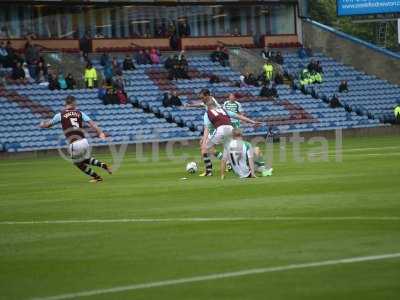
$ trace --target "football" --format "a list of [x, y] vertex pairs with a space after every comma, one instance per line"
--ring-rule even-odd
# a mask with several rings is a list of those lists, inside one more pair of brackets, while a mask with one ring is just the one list
[[186, 170], [187, 172], [192, 174], [197, 172], [198, 168], [197, 163], [195, 162], [189, 162], [186, 166]]

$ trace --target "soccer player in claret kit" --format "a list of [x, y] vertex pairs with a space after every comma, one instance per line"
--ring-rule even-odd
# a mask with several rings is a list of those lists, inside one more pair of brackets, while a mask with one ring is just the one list
[[111, 174], [111, 169], [104, 163], [91, 156], [89, 143], [85, 137], [85, 133], [83, 129], [83, 123], [86, 122], [91, 128], [95, 130], [98, 136], [102, 139], [106, 139], [105, 133], [99, 128], [95, 122], [91, 120], [89, 116], [77, 109], [75, 96], [68, 96], [65, 101], [65, 108], [54, 116], [52, 120], [41, 122], [40, 127], [43, 128], [49, 128], [59, 123], [61, 123], [62, 128], [67, 141], [69, 144], [68, 150], [74, 165], [78, 167], [84, 173], [92, 177], [91, 182], [99, 182], [103, 181], [102, 177], [95, 173], [89, 165], [99, 167]]
[[[200, 174], [200, 176], [212, 176], [212, 164], [210, 156], [210, 150], [214, 148], [214, 145], [225, 144], [230, 141], [233, 128], [231, 121], [231, 118], [240, 120], [244, 122], [252, 124], [256, 127], [262, 123], [253, 120], [246, 117], [224, 109], [216, 105], [212, 98], [209, 90], [205, 89], [200, 92], [201, 98], [207, 109], [204, 115], [204, 130], [201, 148], [201, 152], [205, 166], [205, 173]], [[212, 135], [209, 135], [210, 124], [215, 129]]]

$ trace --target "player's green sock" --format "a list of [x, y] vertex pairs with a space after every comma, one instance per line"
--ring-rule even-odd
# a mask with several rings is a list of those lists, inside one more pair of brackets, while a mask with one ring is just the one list
[[215, 154], [216, 158], [220, 160], [222, 160], [223, 156], [223, 153], [220, 151], [216, 151]]

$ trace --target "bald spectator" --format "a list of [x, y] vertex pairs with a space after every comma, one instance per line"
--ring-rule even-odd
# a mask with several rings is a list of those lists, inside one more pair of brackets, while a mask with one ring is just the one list
[[346, 80], [342, 80], [339, 86], [338, 91], [340, 93], [346, 92], [350, 91], [348, 89], [348, 84]]

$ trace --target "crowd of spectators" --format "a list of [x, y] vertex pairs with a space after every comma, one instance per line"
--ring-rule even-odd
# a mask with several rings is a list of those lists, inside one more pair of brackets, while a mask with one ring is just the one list
[[307, 86], [307, 85], [316, 83], [319, 84], [323, 82], [323, 69], [321, 65], [320, 61], [316, 61], [312, 59], [308, 65], [306, 69], [305, 67], [301, 72], [299, 76], [300, 78], [300, 84], [303, 89]]
[[181, 51], [179, 55], [174, 55], [166, 59], [165, 63], [164, 64], [165, 67], [168, 72], [168, 77], [170, 80], [185, 79], [190, 79], [188, 72], [189, 70], [188, 62], [184, 54], [184, 51]]
[[98, 98], [101, 99], [104, 105], [115, 104], [127, 104], [128, 102], [128, 97], [124, 89], [123, 85], [120, 84], [120, 82], [107, 79], [109, 80], [104, 80], [98, 90]]
[[43, 57], [41, 47], [33, 43], [29, 38], [25, 45], [23, 53], [20, 55], [12, 46], [10, 40], [6, 43], [0, 41], [0, 67], [7, 68], [11, 68], [11, 72], [8, 74], [3, 74], [6, 82], [19, 84], [34, 83], [46, 86], [51, 90], [59, 90], [74, 89], [76, 86], [76, 81], [70, 73], [65, 76], [59, 71], [51, 69], [51, 65], [47, 64]]
[[284, 64], [284, 59], [281, 52], [279, 51], [276, 52], [276, 53], [268, 48], [266, 48], [261, 52], [261, 56], [264, 60], [282, 65]]
[[177, 107], [182, 106], [182, 102], [178, 95], [176, 91], [172, 91], [170, 96], [169, 92], [168, 94], [167, 92], [163, 94], [162, 103], [163, 106], [166, 107]]

